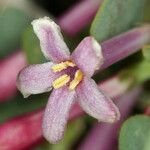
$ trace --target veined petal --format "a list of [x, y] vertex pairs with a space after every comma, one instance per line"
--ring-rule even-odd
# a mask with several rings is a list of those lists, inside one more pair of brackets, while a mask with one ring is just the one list
[[77, 90], [77, 94], [79, 98], [79, 102], [82, 107], [87, 113], [100, 121], [106, 122], [110, 122], [110, 123], [114, 122], [118, 120], [120, 116], [120, 114], [117, 107], [114, 104], [102, 91], [100, 91], [94, 80], [90, 79], [86, 77], [84, 77], [83, 81], [80, 83], [76, 90]]
[[48, 62], [48, 63], [32, 65], [28, 66], [21, 70], [18, 76], [17, 82], [17, 86], [18, 88], [24, 96], [24, 97], [28, 97], [31, 94], [36, 94], [50, 91], [51, 89], [52, 82], [60, 75], [57, 73], [53, 73], [53, 70], [52, 72], [51, 68], [53, 64], [54, 63]]
[[42, 125], [43, 130], [43, 134], [46, 139], [51, 143], [55, 143], [62, 139], [69, 115], [69, 111], [74, 101], [76, 93], [75, 91], [70, 91], [67, 86], [65, 86], [61, 88], [55, 90], [55, 89], [53, 90], [48, 102], [44, 115], [43, 122], [43, 127]]
[[42, 47], [42, 52], [44, 53], [45, 57], [52, 60], [57, 63], [62, 61], [69, 60], [70, 58], [70, 53], [68, 48], [66, 44], [63, 39], [63, 37], [60, 30], [59, 26], [53, 21], [49, 18], [48, 17], [44, 17], [33, 21], [32, 23], [34, 31], [38, 37], [40, 41], [41, 49]]
[[75, 50], [72, 55], [73, 56], [71, 56], [74, 61], [77, 65], [86, 75], [90, 77], [94, 74], [95, 70], [100, 69], [98, 68], [102, 65], [103, 61], [103, 57], [101, 49], [101, 47], [97, 41], [92, 37], [87, 37], [85, 38], [84, 38]]

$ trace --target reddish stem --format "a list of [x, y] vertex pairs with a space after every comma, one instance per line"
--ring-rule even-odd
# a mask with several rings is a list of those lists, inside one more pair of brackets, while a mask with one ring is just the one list
[[35, 143], [41, 139], [42, 139], [42, 134], [40, 129], [41, 127], [41, 123], [43, 112], [43, 110], [40, 110], [35, 112], [27, 114], [26, 115], [15, 118], [1, 125], [0, 126], [0, 149], [3, 150], [20, 150], [25, 148]]
[[22, 52], [18, 52], [20, 53], [17, 53], [0, 62], [0, 102], [5, 100], [11, 96], [15, 94], [16, 90], [16, 78], [18, 73], [26, 64], [25, 58]]
[[150, 116], [150, 106], [148, 106], [145, 110], [144, 114]]
[[112, 39], [107, 40], [102, 43], [101, 43], [104, 59], [104, 63], [100, 68], [100, 70], [104, 69], [115, 63], [140, 50], [142, 47], [150, 42], [150, 25], [146, 25], [141, 27], [133, 29], [129, 31], [112, 38]]
[[99, 6], [102, 1], [103, 0], [83, 0], [75, 5], [67, 11], [64, 15], [59, 18], [58, 19], [58, 23], [65, 32], [69, 34], [67, 35], [74, 36], [86, 26], [90, 23], [95, 15], [97, 10], [98, 10]]

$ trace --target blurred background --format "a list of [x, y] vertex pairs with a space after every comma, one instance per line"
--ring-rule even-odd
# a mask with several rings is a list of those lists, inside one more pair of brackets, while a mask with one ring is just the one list
[[[32, 29], [31, 24], [32, 19], [48, 16], [54, 19], [61, 27], [65, 40], [72, 52], [80, 41], [86, 36], [90, 34], [89, 32], [91, 24], [102, 1], [103, 0], [25, 0], [0, 0], [0, 150], [76, 150], [74, 149], [82, 150], [118, 150], [118, 139], [120, 127], [123, 121], [127, 118], [129, 112], [133, 114], [145, 114], [150, 115], [150, 68], [150, 47], [145, 47], [147, 48], [110, 67], [94, 77], [97, 82], [115, 77], [113, 81], [118, 84], [118, 73], [119, 75], [119, 79], [125, 78], [125, 82], [128, 87], [121, 91], [122, 86], [117, 89], [120, 92], [110, 95], [113, 99], [122, 109], [125, 104], [128, 108], [124, 99], [128, 99], [127, 104], [132, 98], [136, 99], [136, 103], [135, 107], [131, 106], [131, 110], [127, 113], [123, 109], [123, 114], [125, 114], [120, 122], [111, 126], [104, 123], [100, 126], [95, 119], [86, 115], [77, 118], [70, 122], [66, 131], [64, 139], [60, 143], [53, 145], [49, 143], [42, 137], [41, 128], [41, 121], [43, 110], [46, 104], [49, 94], [33, 95], [26, 99], [16, 90], [16, 78], [19, 71], [28, 64], [42, 63], [47, 61], [43, 56], [40, 49], [39, 42]], [[148, 0], [144, 8], [144, 16], [142, 22], [136, 21], [133, 26], [141, 26], [145, 23], [147, 24], [150, 20], [150, 1]], [[140, 95], [136, 94], [141, 92], [133, 88], [142, 84], [143, 90]], [[101, 143], [106, 143], [102, 147], [92, 140], [90, 140], [100, 138]], [[119, 104], [117, 102], [121, 99], [123, 103]], [[132, 89], [136, 93], [132, 95]], [[108, 88], [113, 90], [113, 86]], [[124, 32], [126, 30], [122, 30], [120, 33]], [[75, 26], [76, 23], [81, 25]], [[150, 125], [149, 121], [146, 126]], [[150, 149], [149, 145], [146, 150]], [[132, 82], [128, 77], [132, 78]], [[96, 136], [97, 132], [100, 136]], [[105, 89], [105, 86], [101, 86]], [[109, 139], [112, 134], [113, 136]], [[88, 148], [88, 144], [89, 142], [89, 149]], [[143, 59], [148, 61], [143, 61]]]

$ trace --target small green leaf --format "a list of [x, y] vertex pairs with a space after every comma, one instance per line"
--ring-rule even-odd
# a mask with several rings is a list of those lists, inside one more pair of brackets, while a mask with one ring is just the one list
[[145, 45], [142, 50], [142, 53], [145, 59], [149, 61], [150, 61], [150, 45]]
[[139, 115], [132, 117], [125, 122], [122, 127], [120, 132], [119, 143], [119, 150], [150, 150], [150, 117], [142, 115]]
[[46, 60], [41, 51], [39, 41], [32, 28], [33, 27], [28, 27], [30, 28], [26, 29], [23, 35], [23, 41], [22, 46], [26, 56], [27, 60], [29, 64], [33, 64], [42, 63], [46, 61]]
[[100, 8], [92, 24], [91, 29], [91, 35], [93, 35], [98, 41], [102, 41], [107, 39], [124, 31], [125, 31], [135, 24], [141, 20], [145, 4], [145, 0], [104, 0], [102, 4], [101, 3]]
[[11, 52], [21, 47], [20, 46], [20, 45], [22, 33], [26, 27], [30, 20], [29, 16], [28, 16], [23, 12], [17, 9], [13, 8], [7, 8], [5, 9], [1, 8], [0, 11], [0, 56], [1, 58], [7, 55]]

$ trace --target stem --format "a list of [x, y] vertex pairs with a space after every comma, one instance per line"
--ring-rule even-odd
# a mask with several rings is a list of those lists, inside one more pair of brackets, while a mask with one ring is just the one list
[[[42, 138], [41, 124], [42, 120], [42, 115], [44, 111], [44, 109], [38, 111], [24, 115], [20, 117], [15, 118], [9, 121], [4, 123], [5, 124], [0, 125], [0, 149], [4, 149], [10, 150], [14, 149], [17, 150], [24, 149], [28, 147], [41, 140]], [[112, 97], [117, 97], [119, 96], [126, 91], [124, 83], [120, 82], [119, 81], [118, 77], [112, 77], [114, 78], [105, 81], [101, 84], [100, 82], [99, 86], [100, 88], [107, 93], [107, 92], [111, 92], [107, 94], [111, 96]], [[78, 104], [74, 105], [72, 110], [71, 111], [69, 119], [71, 120], [84, 114], [83, 110], [77, 105]], [[118, 89], [121, 88], [120, 93], [119, 92], [117, 93], [114, 91]], [[116, 89], [114, 90], [113, 89], [112, 87], [116, 87]]]
[[16, 78], [19, 71], [24, 67], [26, 63], [23, 53], [19, 52], [0, 62], [0, 102], [3, 101], [16, 93], [17, 89], [16, 88]]
[[117, 123], [111, 124], [101, 123], [100, 125], [99, 123], [95, 124], [95, 125], [89, 133], [83, 142], [79, 147], [78, 150], [85, 150], [89, 149], [96, 150], [110, 150], [111, 147], [111, 150], [116, 150], [118, 136], [119, 130], [122, 124], [127, 117], [130, 113], [138, 98], [138, 97], [142, 90], [140, 87], [138, 87], [134, 89], [127, 94], [126, 94], [118, 100], [117, 104], [120, 110], [121, 115], [121, 119]]
[[17, 150], [24, 149], [37, 142], [41, 139], [42, 139], [42, 131], [40, 130], [41, 126], [41, 122], [43, 113], [43, 110], [41, 110], [15, 118], [1, 125], [0, 126], [0, 149], [3, 150], [13, 150], [11, 149]]
[[133, 29], [120, 35], [113, 38], [109, 40], [105, 41], [101, 44], [103, 52], [104, 59], [104, 63], [100, 68], [100, 70], [104, 69], [115, 63], [136, 52], [140, 50], [142, 47], [150, 42], [150, 25], [145, 25], [145, 26]]
[[97, 11], [102, 0], [83, 0], [75, 5], [67, 11], [64, 15], [59, 18], [58, 19], [58, 23], [64, 31], [65, 32], [69, 34], [70, 36], [74, 36], [86, 26], [91, 22]]

